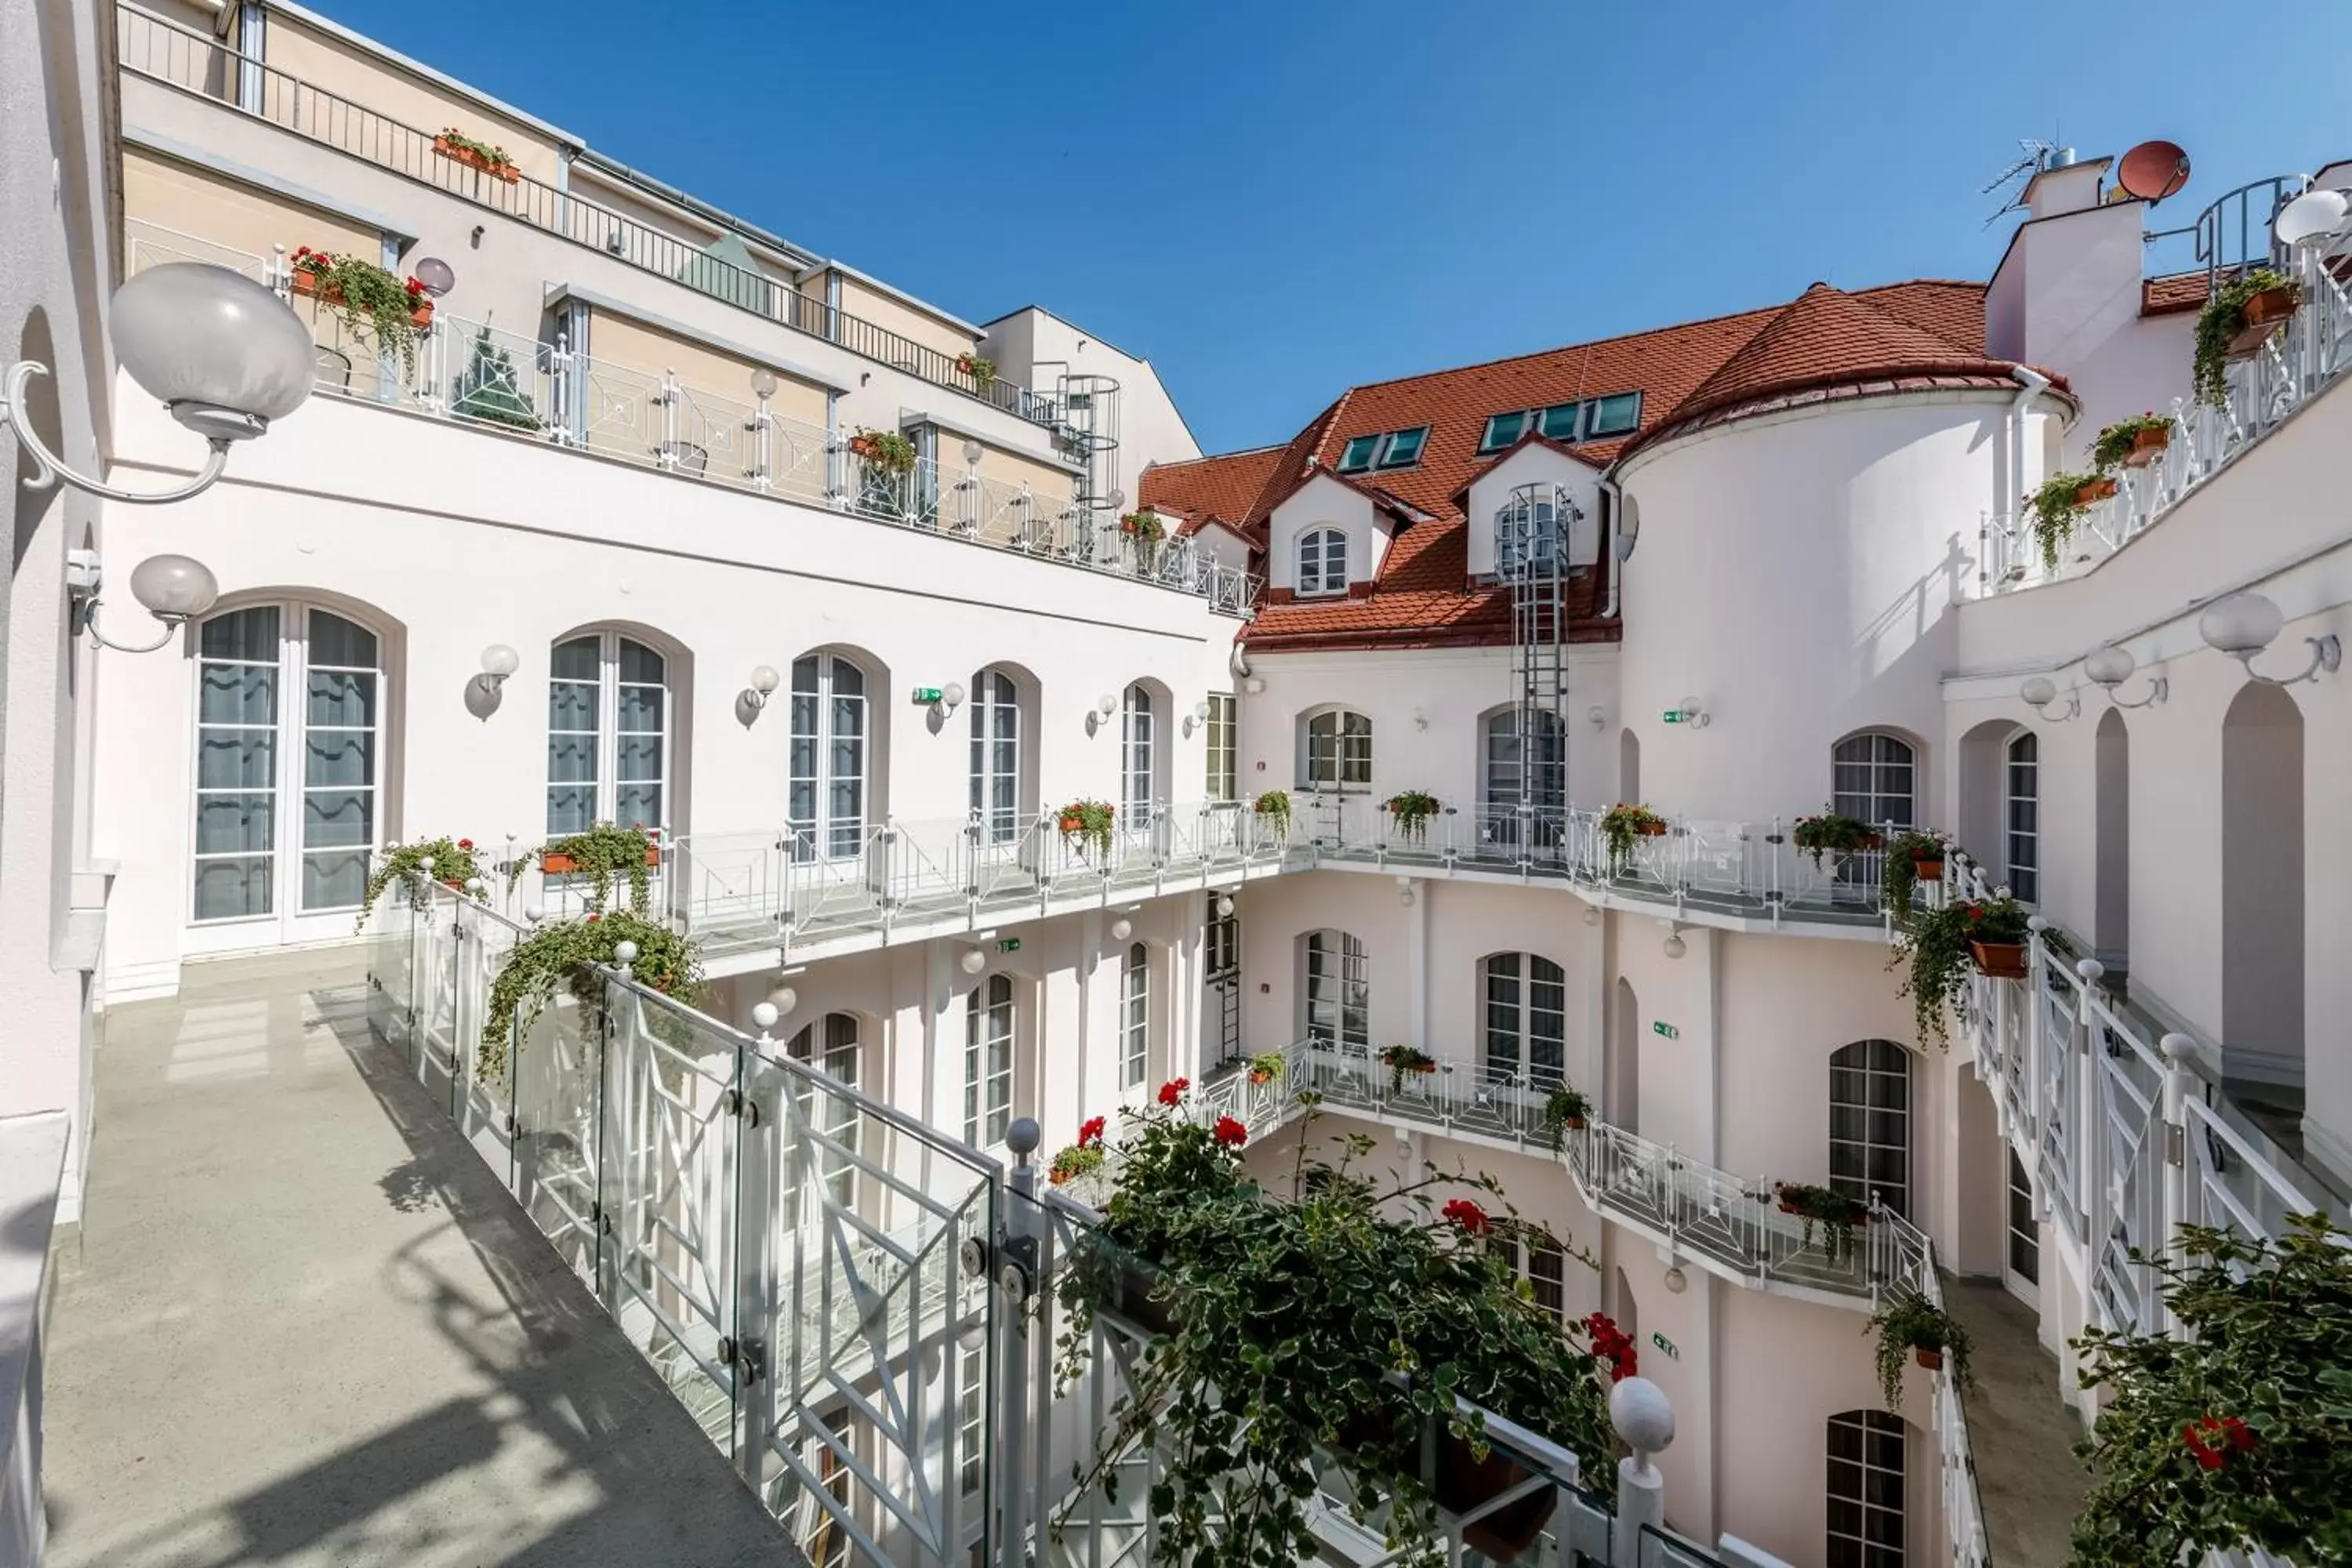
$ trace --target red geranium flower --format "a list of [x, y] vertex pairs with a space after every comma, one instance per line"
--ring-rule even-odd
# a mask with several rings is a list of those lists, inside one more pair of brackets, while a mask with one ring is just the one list
[[1098, 1146], [1103, 1141], [1106, 1128], [1106, 1119], [1100, 1115], [1087, 1120], [1081, 1126], [1078, 1140], [1079, 1147]]
[[1445, 1203], [1441, 1212], [1444, 1218], [1471, 1236], [1486, 1235], [1489, 1226], [1488, 1216], [1480, 1205], [1468, 1199], [1457, 1198]]
[[2202, 1468], [2216, 1472], [2223, 1467], [2228, 1448], [2249, 1450], [2255, 1447], [2256, 1439], [2242, 1419], [2234, 1416], [2218, 1417], [2208, 1416], [2182, 1427], [2182, 1439]]
[[1214, 1126], [1213, 1134], [1218, 1143], [1237, 1148], [1246, 1143], [1248, 1134], [1245, 1126], [1232, 1116], [1221, 1116]]
[[1157, 1098], [1160, 1104], [1173, 1106], [1179, 1103], [1182, 1096], [1189, 1089], [1189, 1079], [1180, 1077], [1164, 1083], [1158, 1091]]
[[459, 848], [470, 851], [475, 847], [474, 842], [469, 838], [461, 838], [457, 845]]
[[595, 922], [601, 920], [601, 915], [594, 913], [590, 913], [585, 918], [585, 921], [591, 923]]

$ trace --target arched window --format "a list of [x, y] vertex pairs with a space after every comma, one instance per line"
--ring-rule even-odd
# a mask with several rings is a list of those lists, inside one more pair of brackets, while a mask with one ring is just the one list
[[1916, 826], [1915, 750], [1908, 742], [1892, 734], [1873, 731], [1850, 736], [1839, 742], [1833, 751], [1833, 810], [1876, 826], [1890, 823], [1899, 828]]
[[[843, 1013], [832, 1013], [799, 1031], [787, 1047], [791, 1058], [817, 1068], [843, 1084], [855, 1089], [859, 1079], [859, 1028], [856, 1016]], [[827, 1094], [807, 1080], [794, 1078], [795, 1096], [803, 1124], [846, 1148], [856, 1148], [859, 1119], [856, 1106], [847, 1096]], [[816, 1155], [827, 1198], [838, 1207], [854, 1205], [856, 1171], [845, 1153], [824, 1147]], [[801, 1174], [797, 1161], [786, 1173], [786, 1181], [796, 1187]]]
[[1342, 931], [1325, 930], [1312, 932], [1306, 939], [1304, 992], [1307, 1034], [1320, 1043], [1360, 1053], [1369, 1052], [1369, 986], [1365, 948], [1355, 936]]
[[1312, 714], [1306, 720], [1300, 787], [1341, 790], [1370, 787], [1372, 729], [1370, 718], [1350, 710], [1332, 709]]
[[1887, 1039], [1871, 1039], [1850, 1044], [1832, 1055], [1830, 1066], [1830, 1184], [1846, 1194], [1867, 1201], [1874, 1194], [1896, 1215], [1907, 1215], [1909, 1160], [1910, 1063], [1905, 1048]]
[[1825, 1563], [1828, 1568], [1902, 1568], [1905, 1562], [1905, 1427], [1901, 1418], [1882, 1410], [1862, 1408], [1832, 1416], [1827, 1426], [1827, 1524]]
[[224, 936], [237, 944], [348, 933], [349, 911], [359, 906], [381, 827], [378, 803], [383, 676], [377, 632], [319, 605], [292, 602], [255, 605], [214, 616], [196, 630], [198, 694], [191, 918], [196, 922], [274, 921], [274, 930]]
[[1144, 1084], [1149, 1072], [1150, 1041], [1150, 955], [1146, 945], [1139, 941], [1129, 947], [1122, 969], [1120, 1042], [1120, 1083], [1123, 1089]]
[[996, 973], [967, 997], [967, 1033], [964, 1138], [970, 1143], [988, 1149], [1003, 1142], [1012, 1118], [1012, 1089], [1013, 1068], [1013, 990], [1009, 976]]
[[1349, 586], [1347, 536], [1343, 531], [1325, 528], [1309, 531], [1299, 540], [1296, 594], [1303, 596], [1344, 594]]
[[1561, 840], [1566, 803], [1566, 749], [1564, 726], [1558, 713], [1536, 709], [1529, 729], [1535, 740], [1532, 748], [1520, 743], [1521, 715], [1515, 707], [1489, 713], [1482, 722], [1483, 819], [1479, 825], [1479, 844], [1508, 849], [1553, 847]]
[[847, 656], [816, 652], [796, 658], [792, 671], [787, 816], [795, 859], [845, 858], [859, 853], [866, 822], [868, 777], [868, 712], [866, 672]]
[[2007, 879], [2015, 899], [2029, 902], [2038, 901], [2038, 736], [2029, 730], [2015, 736], [2006, 747], [2005, 826]]
[[1003, 843], [1018, 837], [1022, 798], [1020, 713], [1017, 687], [1012, 676], [992, 668], [975, 675], [970, 707], [970, 808], [986, 843]]
[[1122, 722], [1122, 764], [1124, 802], [1130, 819], [1149, 812], [1155, 799], [1156, 737], [1156, 718], [1153, 695], [1142, 684], [1129, 684], [1125, 692]]
[[1493, 954], [1482, 961], [1485, 1007], [1484, 1034], [1486, 1068], [1496, 1073], [1526, 1071], [1529, 1083], [1549, 1089], [1563, 1080], [1565, 1061], [1565, 974], [1560, 965], [1538, 954], [1512, 952]]
[[599, 821], [653, 827], [664, 826], [668, 752], [668, 667], [662, 654], [626, 635], [609, 631], [583, 634], [557, 645], [552, 649], [548, 727], [547, 829], [551, 836], [582, 832]]

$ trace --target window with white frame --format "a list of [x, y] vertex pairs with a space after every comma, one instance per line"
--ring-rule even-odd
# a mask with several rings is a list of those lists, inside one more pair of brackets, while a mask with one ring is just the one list
[[1306, 1034], [1321, 1044], [1360, 1054], [1369, 1052], [1369, 988], [1366, 952], [1362, 943], [1351, 934], [1331, 929], [1311, 932], [1306, 939], [1304, 987]]
[[1306, 721], [1300, 784], [1301, 788], [1337, 790], [1369, 789], [1371, 778], [1372, 725], [1365, 715], [1343, 709], [1329, 709], [1309, 715]]
[[1494, 953], [1482, 961], [1485, 1065], [1491, 1074], [1525, 1074], [1531, 1084], [1546, 1088], [1558, 1085], [1564, 1078], [1566, 1004], [1564, 970], [1557, 963], [1534, 953]]
[[609, 631], [584, 634], [556, 645], [552, 649], [548, 723], [547, 829], [551, 836], [583, 832], [599, 821], [656, 828], [665, 824], [668, 739], [668, 668], [665, 656], [630, 636]]
[[1009, 976], [999, 974], [991, 976], [967, 998], [964, 1139], [970, 1143], [988, 1149], [1002, 1143], [1011, 1121], [1013, 1061], [1013, 990]]
[[1868, 1201], [1874, 1194], [1897, 1215], [1906, 1215], [1909, 1169], [1910, 1065], [1908, 1054], [1899, 1044], [1883, 1038], [1853, 1042], [1832, 1055], [1830, 1066], [1830, 1167], [1832, 1186], [1853, 1198]]
[[1520, 1242], [1518, 1273], [1529, 1285], [1535, 1304], [1553, 1317], [1556, 1322], [1565, 1328], [1568, 1316], [1567, 1293], [1567, 1256], [1564, 1248], [1550, 1237], [1532, 1234]]
[[1833, 810], [1877, 827], [1892, 823], [1897, 829], [1916, 826], [1916, 753], [1911, 744], [1895, 735], [1873, 731], [1848, 736], [1833, 748]]
[[1208, 800], [1222, 802], [1236, 800], [1238, 794], [1237, 763], [1237, 708], [1235, 696], [1230, 693], [1210, 693], [1206, 699], [1208, 710], [1205, 725], [1205, 788]]
[[199, 922], [299, 917], [352, 910], [360, 905], [380, 827], [378, 793], [383, 679], [378, 634], [346, 616], [315, 605], [281, 602], [214, 615], [196, 632], [198, 696], [191, 919]]
[[[835, 1012], [800, 1030], [786, 1047], [793, 1059], [815, 1067], [843, 1085], [855, 1089], [859, 1081], [859, 1027], [855, 1016]], [[856, 1102], [845, 1095], [827, 1093], [805, 1079], [795, 1079], [794, 1093], [803, 1124], [847, 1149], [856, 1146], [859, 1117]], [[852, 1206], [856, 1191], [856, 1171], [846, 1153], [830, 1147], [821, 1151], [817, 1162], [827, 1198], [837, 1206]], [[800, 1165], [794, 1161], [788, 1166], [787, 1184], [797, 1186]]]
[[1150, 1040], [1150, 953], [1145, 944], [1138, 941], [1129, 946], [1122, 966], [1120, 1041], [1120, 1083], [1123, 1089], [1143, 1085], [1149, 1073]]
[[851, 658], [833, 653], [814, 653], [795, 659], [792, 672], [788, 765], [787, 820], [794, 859], [846, 858], [860, 853], [867, 814], [869, 718], [866, 673]]
[[1018, 837], [1022, 784], [1020, 770], [1021, 726], [1018, 689], [1011, 675], [991, 668], [975, 675], [970, 706], [970, 810], [985, 843], [1005, 843]]
[[1124, 803], [1130, 826], [1139, 826], [1135, 818], [1148, 816], [1155, 799], [1156, 735], [1156, 713], [1153, 695], [1138, 682], [1126, 688], [1122, 711], [1122, 766]]
[[1535, 744], [1523, 746], [1520, 736], [1521, 718], [1517, 709], [1505, 709], [1486, 715], [1481, 725], [1484, 801], [1483, 821], [1479, 825], [1479, 843], [1508, 848], [1554, 847], [1564, 834], [1566, 798], [1566, 742], [1564, 723], [1556, 712], [1536, 709], [1530, 726]]
[[1348, 542], [1346, 532], [1337, 529], [1325, 528], [1309, 531], [1299, 540], [1296, 592], [1300, 597], [1345, 594], [1349, 585]]
[[2006, 747], [2006, 818], [2005, 823], [2007, 880], [2014, 898], [2028, 902], [2038, 901], [2038, 736], [2029, 730], [2015, 736]]
[[1861, 1408], [1830, 1417], [1827, 1429], [1827, 1568], [1905, 1568], [1906, 1428], [1900, 1417], [1880, 1410]]

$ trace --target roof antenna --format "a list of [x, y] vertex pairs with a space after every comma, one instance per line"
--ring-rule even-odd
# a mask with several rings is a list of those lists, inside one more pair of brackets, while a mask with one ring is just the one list
[[2021, 155], [1979, 190], [1980, 195], [1998, 194], [2015, 184], [2016, 189], [2008, 193], [2002, 205], [1987, 218], [1983, 226], [1990, 227], [2009, 212], [2025, 207], [2025, 189], [2034, 175], [2049, 168], [2073, 162], [2071, 152], [2061, 148], [2056, 142], [2037, 138], [2022, 138], [2018, 141]]

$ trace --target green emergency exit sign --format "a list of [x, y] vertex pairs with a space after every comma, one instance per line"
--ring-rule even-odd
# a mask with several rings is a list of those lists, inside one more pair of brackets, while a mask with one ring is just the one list
[[1678, 1038], [1678, 1028], [1666, 1022], [1661, 1020], [1653, 1022], [1653, 1033], [1659, 1037], [1670, 1039]]
[[1007, 954], [1020, 952], [1022, 945], [1022, 939], [1015, 937], [1000, 939], [996, 944], [996, 952], [1001, 954]]
[[1663, 710], [1661, 717], [1661, 721], [1667, 724], [1679, 724], [1685, 721], [1683, 714], [1679, 709]]
[[932, 704], [940, 702], [942, 699], [942, 692], [940, 688], [919, 687], [913, 689], [910, 700], [916, 704]]

